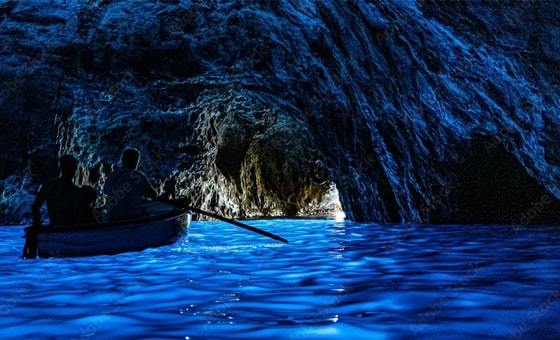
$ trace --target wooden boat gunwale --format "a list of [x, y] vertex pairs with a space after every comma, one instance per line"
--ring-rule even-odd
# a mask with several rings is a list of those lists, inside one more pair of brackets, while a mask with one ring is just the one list
[[162, 221], [179, 217], [184, 214], [190, 212], [185, 209], [177, 209], [169, 212], [157, 215], [136, 218], [134, 219], [129, 219], [96, 223], [78, 224], [54, 226], [48, 225], [41, 226], [36, 228], [37, 233], [46, 233], [69, 232], [96, 230], [107, 228], [125, 227], [153, 222]]

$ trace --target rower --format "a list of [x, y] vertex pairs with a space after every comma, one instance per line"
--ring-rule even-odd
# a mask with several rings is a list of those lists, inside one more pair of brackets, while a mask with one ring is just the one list
[[143, 172], [137, 170], [140, 157], [139, 151], [133, 148], [129, 148], [122, 153], [121, 160], [122, 167], [108, 174], [104, 187], [104, 191], [107, 196], [107, 218], [112, 221], [142, 217], [148, 214], [142, 207], [142, 202], [145, 197], [156, 199], [157, 193]]

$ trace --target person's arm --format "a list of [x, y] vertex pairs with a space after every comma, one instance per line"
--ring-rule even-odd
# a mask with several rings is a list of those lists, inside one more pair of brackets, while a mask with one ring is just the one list
[[139, 171], [135, 171], [134, 173], [134, 177], [138, 178], [137, 184], [141, 186], [141, 191], [144, 197], [155, 199], [158, 197], [157, 192], [153, 187], [151, 183], [148, 179], [145, 174]]
[[40, 209], [46, 200], [46, 198], [44, 186], [41, 186], [41, 187], [35, 198], [34, 202], [33, 202], [31, 207], [33, 220], [33, 225], [41, 225], [41, 218]]
[[156, 190], [152, 187], [150, 185], [150, 187], [147, 192], [146, 195], [148, 197], [153, 199], [157, 199], [158, 197]]
[[149, 180], [146, 177], [146, 185], [145, 196], [152, 199], [157, 199], [158, 197], [157, 192], [153, 187]]

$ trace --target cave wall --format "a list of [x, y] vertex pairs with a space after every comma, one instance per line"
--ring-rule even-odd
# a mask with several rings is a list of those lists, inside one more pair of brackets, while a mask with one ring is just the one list
[[[0, 69], [3, 89], [0, 93], [1, 159], [2, 213], [4, 224], [23, 220], [36, 187], [53, 169], [57, 155], [73, 152], [83, 164], [77, 181], [102, 186], [104, 176], [125, 146], [137, 146], [143, 154], [142, 168], [164, 194], [189, 197], [195, 205], [233, 217], [291, 215], [325, 208], [320, 203], [335, 184], [346, 216], [356, 221], [459, 223], [522, 223], [518, 211], [539, 211], [528, 223], [555, 223], [558, 197], [558, 154], [559, 2], [438, 1], [256, 1], [67, 1], [11, 0], [0, 3]], [[513, 199], [506, 204], [498, 197]]]

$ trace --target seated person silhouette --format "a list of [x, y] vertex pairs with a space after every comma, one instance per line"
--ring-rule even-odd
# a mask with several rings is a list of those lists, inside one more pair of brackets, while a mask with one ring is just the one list
[[99, 223], [101, 219], [102, 212], [95, 207], [95, 203], [97, 199], [97, 194], [96, 190], [92, 187], [87, 185], [80, 188], [84, 202], [84, 210], [83, 214], [85, 223]]
[[76, 158], [70, 155], [64, 155], [59, 159], [60, 177], [49, 180], [42, 186], [36, 196], [31, 208], [32, 212], [34, 225], [41, 225], [41, 219], [40, 208], [46, 202], [48, 212], [51, 226], [55, 226], [84, 223], [83, 212], [83, 200], [80, 188], [73, 183], [73, 178], [77, 169], [78, 165]]
[[108, 174], [104, 187], [104, 191], [107, 196], [107, 216], [110, 221], [137, 218], [148, 214], [142, 208], [142, 202], [145, 197], [157, 198], [157, 194], [146, 176], [140, 171], [136, 169], [140, 158], [140, 153], [135, 149], [131, 148], [124, 151], [121, 158], [121, 163], [122, 167]]

